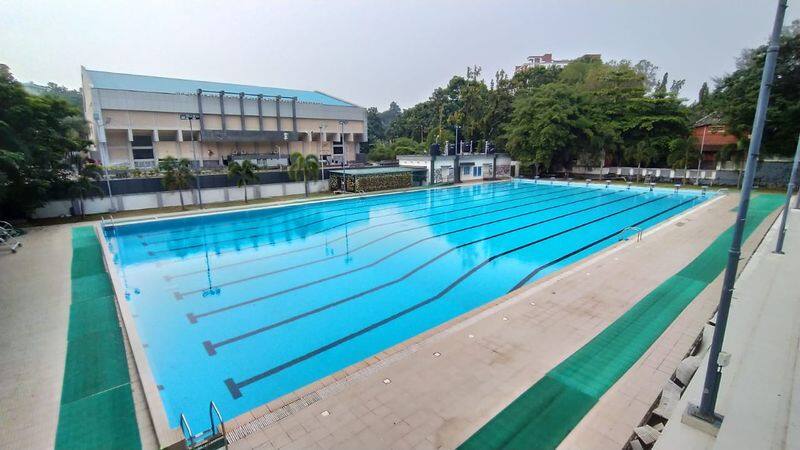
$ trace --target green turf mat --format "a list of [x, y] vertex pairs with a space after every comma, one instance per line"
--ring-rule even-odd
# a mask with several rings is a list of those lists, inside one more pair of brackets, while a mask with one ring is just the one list
[[67, 354], [55, 448], [62, 449], [136, 449], [141, 447], [131, 391], [127, 362], [122, 335], [115, 308], [112, 286], [104, 267], [101, 248], [92, 227], [73, 228], [73, 253], [71, 273], [72, 283], [72, 301], [70, 307]]
[[[637, 361], [683, 310], [725, 267], [733, 233], [732, 227], [723, 233], [687, 266], [657, 287], [589, 342], [549, 372], [460, 446], [461, 449], [555, 449], [609, 388]], [[744, 237], [747, 238], [766, 217], [784, 202], [783, 196], [775, 194], [762, 194], [753, 198], [749, 208]]]

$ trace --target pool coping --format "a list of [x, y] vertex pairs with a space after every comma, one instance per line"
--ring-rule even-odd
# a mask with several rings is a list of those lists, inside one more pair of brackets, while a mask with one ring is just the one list
[[[580, 270], [587, 265], [620, 251], [630, 245], [635, 244], [636, 240], [622, 240], [543, 278], [488, 302], [358, 362], [225, 421], [230, 443], [237, 441], [344, 389], [351, 383], [408, 355], [416, 352], [421, 345], [443, 338], [465, 327], [517, 302], [531, 290], [544, 288], [555, 282]], [[134, 368], [138, 373], [157, 439], [161, 447], [167, 447], [183, 440], [183, 433], [180, 427], [170, 428], [165, 408], [142, 342], [136, 328], [135, 320], [124, 295], [124, 285], [113, 263], [114, 259], [103, 231], [104, 223], [96, 223], [93, 227], [102, 247], [104, 265], [114, 287], [115, 297], [133, 356]], [[216, 214], [290, 206], [300, 204], [317, 203], [418, 191], [419, 189], [406, 190], [324, 199], [306, 202], [295, 202], [218, 211], [194, 211], [156, 218], [137, 218], [119, 223], [119, 225], [190, 217], [202, 214]], [[646, 230], [642, 236], [648, 236], [721, 199], [725, 196], [709, 192], [708, 199]], [[539, 180], [540, 184], [583, 184], [583, 182], [548, 180]], [[648, 187], [611, 187], [616, 190], [634, 190], [651, 191]], [[441, 189], [456, 188], [463, 185], [436, 186], [428, 189]], [[512, 180], [487, 180], [479, 183], [500, 183]], [[654, 191], [676, 192], [673, 189], [655, 187]], [[526, 183], [537, 184], [535, 180], [515, 179]], [[608, 186], [595, 184], [597, 189], [604, 189]]]

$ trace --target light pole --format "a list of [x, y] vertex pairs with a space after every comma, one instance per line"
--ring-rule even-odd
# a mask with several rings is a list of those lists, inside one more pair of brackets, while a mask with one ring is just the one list
[[687, 410], [687, 415], [709, 423], [716, 427], [721, 425], [722, 417], [714, 412], [721, 380], [722, 369], [727, 363], [727, 358], [721, 353], [740, 255], [750, 196], [759, 155], [768, 105], [771, 85], [773, 81], [779, 46], [779, 41], [788, 0], [779, 0], [772, 31], [766, 54], [745, 169], [744, 179], [728, 258], [711, 346], [709, 352], [707, 368], [699, 406], [690, 404]]
[[460, 153], [459, 141], [458, 139], [459, 129], [462, 127], [459, 125], [454, 125], [455, 131], [455, 144], [456, 154]]
[[342, 161], [343, 183], [344, 191], [347, 192], [346, 179], [346, 153], [344, 131], [344, 126], [348, 121], [344, 120], [340, 120], [339, 122], [341, 130], [340, 136], [340, 140], [342, 147]]
[[95, 113], [93, 117], [95, 122], [96, 130], [96, 136], [100, 152], [101, 163], [109, 195], [110, 205], [109, 212], [116, 212], [107, 165], [108, 163], [107, 146], [107, 142], [105, 142], [105, 132], [104, 125], [101, 131], [100, 119], [99, 114]]
[[704, 145], [706, 134], [706, 132], [709, 126], [707, 123], [703, 130], [703, 134], [702, 136], [699, 156], [698, 163], [697, 171], [696, 184], [698, 187], [700, 184], [700, 172], [703, 155]]
[[323, 129], [327, 128], [326, 127], [325, 125], [321, 123], [319, 127], [320, 133], [318, 143], [318, 160], [320, 163], [321, 178], [323, 182], [325, 180], [324, 175], [324, 161], [321, 154], [321, 144], [323, 133]]
[[782, 248], [784, 241], [786, 229], [786, 222], [790, 206], [790, 202], [796, 183], [797, 172], [800, 155], [800, 138], [799, 136], [792, 167], [786, 195], [785, 202], [782, 214], [780, 225], [778, 238], [776, 246], [775, 253], [783, 254]]
[[197, 157], [193, 129], [193, 120], [200, 120], [200, 114], [183, 113], [185, 114], [180, 114], [180, 120], [188, 120], [190, 128], [190, 139], [192, 148], [193, 158], [197, 163], [196, 174], [195, 178], [196, 180], [196, 186], [198, 193], [198, 199], [200, 208], [203, 209], [202, 193], [201, 189], [200, 168], [201, 164]]

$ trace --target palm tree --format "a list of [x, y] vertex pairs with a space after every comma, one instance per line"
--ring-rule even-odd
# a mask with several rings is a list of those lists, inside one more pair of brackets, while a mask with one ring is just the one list
[[82, 220], [85, 219], [85, 199], [94, 197], [99, 194], [101, 196], [105, 194], [100, 187], [94, 182], [101, 180], [101, 167], [92, 163], [86, 163], [84, 158], [76, 158], [75, 161], [77, 168], [77, 176], [69, 183], [69, 191], [72, 196], [78, 198], [81, 217]]
[[244, 187], [244, 193], [245, 203], [248, 203], [247, 190], [247, 185], [258, 182], [259, 179], [255, 172], [257, 167], [249, 160], [245, 160], [240, 163], [235, 161], [231, 161], [228, 166], [229, 177], [232, 178], [238, 176], [237, 187]]
[[312, 155], [304, 156], [299, 152], [295, 152], [290, 157], [291, 164], [288, 170], [290, 178], [295, 181], [303, 180], [304, 185], [305, 195], [307, 198], [309, 194], [308, 183], [309, 180], [317, 180], [319, 172], [319, 162], [316, 156]]
[[194, 178], [189, 160], [185, 158], [178, 160], [172, 156], [168, 156], [159, 162], [159, 168], [164, 174], [162, 181], [165, 188], [169, 190], [178, 190], [182, 210], [185, 210], [185, 205], [182, 193], [183, 190], [189, 187], [191, 182]]

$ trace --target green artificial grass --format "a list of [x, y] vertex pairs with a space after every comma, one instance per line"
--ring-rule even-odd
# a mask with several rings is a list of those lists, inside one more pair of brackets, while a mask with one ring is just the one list
[[[549, 372], [460, 446], [461, 449], [555, 449], [600, 398], [646, 351], [694, 298], [708, 286], [725, 268], [733, 232], [732, 226], [724, 232], [687, 266], [657, 287], [589, 342]], [[751, 199], [744, 235], [745, 240], [765, 218], [784, 202], [782, 195], [762, 194]]]
[[105, 270], [102, 257], [102, 250], [91, 226], [74, 228], [72, 237], [73, 253], [71, 273], [72, 287], [72, 301], [70, 307], [67, 354], [56, 440], [56, 449], [139, 449], [141, 445], [134, 407], [123, 339], [117, 316], [112, 285]]

